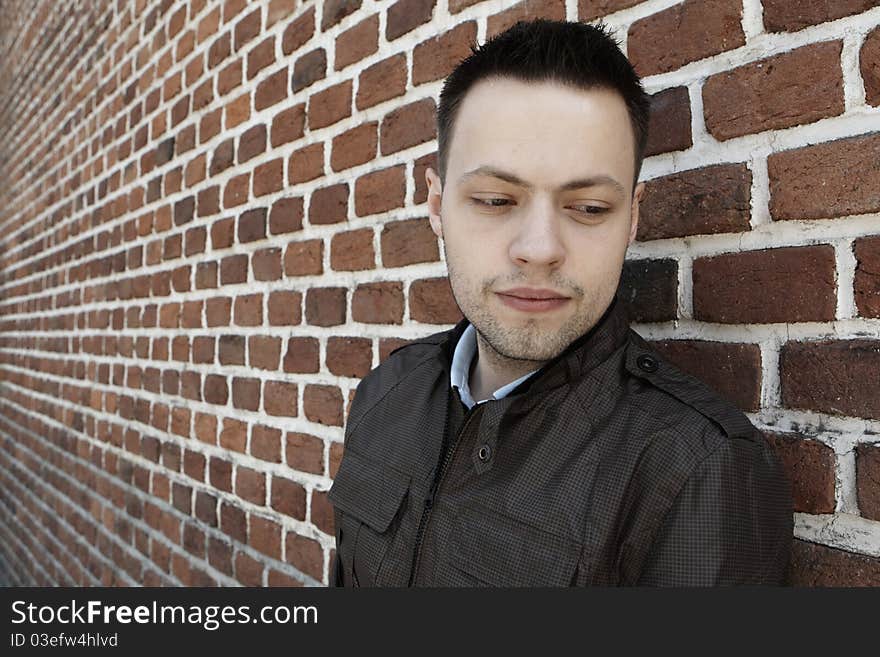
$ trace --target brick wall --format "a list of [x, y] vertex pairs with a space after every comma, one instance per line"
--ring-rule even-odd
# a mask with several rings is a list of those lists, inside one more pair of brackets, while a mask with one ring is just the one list
[[794, 483], [796, 541], [791, 578], [795, 584], [880, 584], [880, 1], [768, 0], [572, 0], [512, 2], [468, 0], [235, 0], [62, 2], [11, 0], [0, 5], [0, 451], [0, 580], [4, 584], [325, 584], [332, 554], [332, 514], [326, 495], [339, 462], [345, 413], [358, 380], [403, 341], [446, 328], [459, 319], [436, 241], [426, 222], [424, 169], [435, 162], [434, 110], [443, 78], [470, 47], [526, 16], [593, 20], [606, 15], [655, 100], [642, 225], [625, 270], [637, 331], [743, 408], [777, 448]]

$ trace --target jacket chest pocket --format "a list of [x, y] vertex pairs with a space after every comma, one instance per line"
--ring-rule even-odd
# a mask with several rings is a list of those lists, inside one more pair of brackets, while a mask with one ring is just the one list
[[387, 551], [397, 532], [402, 508], [409, 489], [410, 479], [391, 469], [384, 464], [362, 456], [350, 450], [346, 450], [328, 496], [330, 501], [341, 514], [340, 527], [337, 534], [337, 549], [343, 573], [343, 584], [350, 586], [370, 586], [375, 585]]
[[547, 587], [571, 586], [574, 582], [581, 550], [579, 544], [520, 522], [483, 507], [469, 507], [462, 510], [454, 522], [450, 538], [450, 561], [452, 566], [477, 580], [477, 584], [506, 587], [520, 586]]

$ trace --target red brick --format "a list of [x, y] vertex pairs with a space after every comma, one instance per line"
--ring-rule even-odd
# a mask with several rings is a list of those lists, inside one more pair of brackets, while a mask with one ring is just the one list
[[274, 117], [271, 128], [271, 146], [276, 147], [303, 137], [305, 124], [305, 103], [300, 104], [280, 112]]
[[260, 124], [252, 127], [245, 131], [239, 139], [237, 154], [238, 156], [238, 163], [243, 163], [256, 156], [265, 152], [267, 135], [265, 125]]
[[763, 0], [763, 20], [766, 32], [794, 32], [808, 26], [815, 25], [865, 11], [874, 7], [878, 6], [877, 0], [801, 0], [794, 2], [787, 0]]
[[416, 204], [424, 203], [427, 199], [428, 191], [425, 175], [428, 166], [436, 171], [439, 169], [437, 161], [437, 153], [435, 152], [419, 157], [414, 161], [413, 174], [415, 185], [415, 189], [412, 201]]
[[330, 245], [330, 258], [331, 268], [337, 271], [354, 271], [371, 269], [375, 268], [375, 256], [373, 246], [373, 228], [365, 228], [334, 234]]
[[315, 373], [319, 371], [319, 343], [315, 338], [303, 337], [299, 338], [293, 337], [289, 339], [288, 347], [283, 359], [282, 366], [284, 372], [303, 373]]
[[327, 534], [334, 535], [334, 517], [333, 508], [330, 503], [326, 492], [313, 489], [311, 496], [311, 521], [317, 528]]
[[324, 174], [324, 165], [323, 142], [318, 142], [295, 151], [291, 156], [289, 163], [289, 170], [288, 175], [290, 184], [295, 184], [312, 180]]
[[266, 25], [266, 30], [279, 21], [287, 17], [294, 12], [301, 3], [297, 0], [271, 0], [267, 10]]
[[263, 585], [263, 579], [264, 565], [244, 552], [237, 552], [235, 559], [235, 577], [243, 586], [258, 587]]
[[281, 431], [275, 428], [259, 425], [255, 425], [252, 430], [251, 437], [250, 453], [254, 457], [268, 462], [281, 463]]
[[276, 104], [286, 99], [288, 86], [287, 87], [288, 73], [286, 68], [273, 74], [262, 81], [258, 85], [254, 96], [255, 110], [259, 111]]
[[387, 9], [386, 40], [391, 41], [411, 31], [417, 27], [430, 21], [435, 4], [435, 0], [399, 0]]
[[406, 187], [405, 176], [405, 168], [402, 164], [367, 173], [359, 177], [355, 184], [355, 215], [362, 216], [380, 213], [403, 206]]
[[304, 573], [309, 575], [320, 581], [323, 577], [323, 552], [320, 543], [310, 538], [305, 537], [289, 531], [286, 536], [285, 555], [286, 561]]
[[208, 546], [207, 551], [209, 564], [218, 570], [229, 576], [233, 575], [232, 562], [232, 550], [230, 544], [220, 539], [211, 536], [208, 540]]
[[234, 310], [234, 321], [237, 326], [258, 326], [262, 324], [262, 294], [252, 294], [236, 296]]
[[261, 165], [257, 167], [254, 173], [254, 196], [258, 197], [277, 192], [282, 190], [283, 184], [283, 168], [284, 162], [282, 158], [278, 158]]
[[678, 266], [675, 259], [658, 259], [654, 260], [630, 260], [625, 262], [621, 273], [620, 286], [620, 296], [627, 305], [629, 318], [635, 322], [659, 322], [675, 320], [677, 316]]
[[362, 378], [370, 371], [372, 364], [372, 340], [367, 338], [345, 337], [329, 337], [327, 343], [327, 353], [326, 358], [327, 366], [331, 373], [340, 376]]
[[462, 319], [462, 315], [454, 299], [448, 278], [444, 276], [439, 278], [415, 280], [410, 286], [409, 295], [410, 318], [416, 321], [431, 324], [445, 324], [456, 323]]
[[752, 344], [732, 344], [694, 340], [668, 340], [651, 342], [651, 346], [678, 369], [706, 383], [741, 410], [746, 411], [757, 411], [760, 405], [761, 376], [761, 357], [759, 348]]
[[382, 155], [387, 155], [436, 138], [435, 115], [435, 104], [432, 98], [426, 98], [394, 109], [385, 116], [380, 127], [380, 151]]
[[512, 7], [497, 14], [488, 16], [486, 37], [490, 38], [502, 32], [520, 20], [532, 20], [536, 18], [544, 18], [554, 20], [566, 20], [565, 0], [524, 0]]
[[266, 381], [264, 385], [264, 402], [265, 412], [269, 415], [274, 416], [295, 417], [298, 415], [297, 392], [297, 384], [280, 381]]
[[275, 522], [269, 519], [251, 515], [249, 529], [249, 543], [254, 549], [267, 555], [272, 558], [281, 560], [281, 527]]
[[742, 0], [686, 0], [681, 3], [636, 21], [630, 27], [627, 40], [627, 55], [640, 77], [676, 70], [684, 65], [745, 45], [745, 39], [741, 24]]
[[875, 165], [880, 157], [880, 132], [838, 140], [772, 154], [768, 157], [768, 169], [770, 180], [770, 211], [774, 220], [801, 219], [818, 219], [880, 211], [880, 167]]
[[324, 471], [323, 463], [324, 459], [324, 441], [317, 437], [305, 433], [289, 432], [286, 436], [286, 453], [288, 466], [298, 471], [322, 475]]
[[225, 110], [226, 114], [225, 119], [227, 129], [234, 127], [246, 121], [250, 118], [250, 92], [246, 92], [226, 105]]
[[217, 91], [219, 96], [224, 96], [237, 87], [241, 85], [242, 81], [242, 69], [243, 63], [240, 57], [225, 66], [217, 76]]
[[709, 77], [703, 87], [703, 103], [707, 130], [720, 141], [747, 134], [811, 123], [820, 119], [841, 114], [844, 110], [843, 81], [840, 60], [842, 42], [834, 41], [808, 45], [786, 53], [752, 63]]
[[224, 189], [223, 200], [223, 207], [227, 209], [244, 204], [247, 200], [250, 183], [250, 173], [244, 173], [228, 180]]
[[323, 273], [323, 240], [317, 239], [298, 242], [291, 242], [287, 247], [284, 254], [284, 270], [286, 276], [302, 276], [319, 274]]
[[880, 520], [880, 443], [858, 445], [856, 449], [856, 480], [859, 508], [862, 516], [872, 520]]
[[331, 27], [340, 22], [341, 20], [355, 11], [361, 6], [361, 0], [324, 0], [323, 7], [321, 25], [321, 32], [326, 31]]
[[220, 525], [223, 532], [235, 540], [242, 542], [247, 542], [247, 518], [246, 514], [242, 509], [223, 500], [220, 507]]
[[245, 365], [245, 340], [244, 336], [230, 335], [222, 335], [219, 340], [218, 349], [218, 355], [220, 364], [225, 365]]
[[880, 106], [880, 26], [867, 35], [860, 51], [860, 69], [866, 92], [866, 101], [869, 105]]
[[260, 505], [265, 505], [266, 499], [265, 474], [261, 472], [239, 465], [236, 472], [235, 494], [245, 500]]
[[306, 88], [315, 82], [326, 77], [326, 54], [323, 49], [319, 48], [298, 57], [294, 65], [293, 74], [291, 80], [291, 88], [294, 93]]
[[377, 282], [358, 285], [352, 296], [352, 318], [358, 322], [386, 324], [402, 324], [404, 301], [402, 284], [398, 282]]
[[693, 262], [693, 299], [695, 319], [710, 322], [750, 324], [816, 321], [834, 321], [836, 312], [836, 266], [833, 246], [825, 245], [779, 248], [698, 258]]
[[362, 110], [389, 99], [398, 97], [404, 94], [406, 89], [407, 73], [406, 56], [402, 54], [397, 54], [376, 63], [363, 70], [359, 77], [358, 91], [356, 97], [356, 108]]
[[308, 324], [318, 326], [332, 326], [345, 323], [346, 313], [346, 288], [340, 287], [329, 287], [327, 288], [309, 288], [306, 293], [306, 320]]
[[261, 29], [262, 17], [261, 15], [262, 9], [259, 7], [237, 22], [234, 31], [234, 36], [235, 50], [237, 51], [259, 34]]
[[312, 130], [331, 125], [351, 115], [352, 93], [352, 80], [347, 80], [327, 88], [315, 94], [310, 97], [307, 112], [309, 127]]
[[286, 56], [297, 50], [310, 40], [314, 36], [316, 20], [315, 17], [315, 7], [313, 6], [294, 20], [285, 30], [282, 37], [282, 51]]
[[233, 407], [239, 409], [255, 411], [259, 410], [260, 388], [260, 379], [250, 378], [234, 377], [232, 385], [233, 397]]
[[292, 198], [282, 198], [275, 201], [272, 206], [269, 217], [269, 232], [273, 235], [283, 234], [301, 230], [304, 211], [302, 197], [294, 197]]
[[812, 342], [789, 342], [783, 346], [780, 356], [780, 372], [782, 399], [785, 407], [863, 418], [880, 419], [880, 377], [876, 376], [880, 368], [880, 341], [863, 339], [831, 340]]
[[290, 517], [301, 520], [305, 520], [306, 514], [306, 492], [302, 485], [291, 480], [280, 477], [276, 475], [272, 477], [271, 486], [271, 504], [272, 508]]
[[644, 0], [578, 0], [578, 16], [580, 21], [585, 22], [590, 21], [633, 6]]
[[310, 421], [332, 426], [343, 426], [343, 401], [341, 393], [337, 386], [327, 385], [307, 384], [304, 389], [303, 400], [304, 413]]
[[269, 336], [250, 336], [248, 339], [248, 348], [249, 364], [251, 368], [276, 371], [280, 361], [281, 342], [281, 338]]
[[363, 123], [333, 138], [331, 153], [331, 167], [334, 171], [338, 171], [371, 161], [375, 158], [378, 144], [378, 123], [374, 121], [367, 123]]
[[701, 234], [749, 231], [751, 174], [745, 164], [722, 164], [673, 174], [648, 181], [643, 199], [641, 203], [637, 239], [642, 241]]
[[796, 587], [837, 587], [876, 586], [880, 585], [880, 558], [868, 556], [794, 539], [792, 549], [789, 584]]
[[793, 511], [816, 514], [825, 513], [833, 513], [835, 508], [835, 456], [832, 449], [817, 440], [805, 438], [796, 434], [763, 433], [778, 456], [792, 487]]
[[[247, 425], [240, 421], [229, 418], [222, 419], [223, 425], [219, 435], [219, 444], [221, 448], [238, 452], [243, 454], [246, 448], [247, 434]], [[241, 390], [242, 383], [251, 383], [255, 380], [244, 382], [240, 380], [234, 380], [233, 385], [234, 395], [240, 394], [236, 392]]]
[[312, 194], [309, 212], [309, 223], [319, 225], [343, 222], [347, 220], [349, 187], [347, 183], [340, 183], [317, 189]]
[[384, 267], [399, 267], [422, 262], [434, 262], [439, 261], [439, 251], [438, 242], [426, 218], [418, 218], [385, 223], [380, 236], [382, 263]]
[[854, 243], [854, 253], [857, 263], [855, 272], [854, 289], [856, 305], [860, 316], [865, 317], [880, 317], [880, 236], [873, 236], [857, 239]]
[[213, 487], [226, 492], [231, 492], [232, 488], [231, 482], [232, 464], [225, 460], [217, 457], [211, 457], [209, 461], [209, 471], [210, 483]]
[[210, 68], [214, 68], [225, 60], [231, 53], [231, 36], [228, 31], [214, 40], [208, 51], [208, 64]]
[[352, 27], [338, 35], [336, 39], [336, 48], [334, 62], [334, 68], [338, 71], [378, 51], [378, 41], [379, 19], [378, 14], [374, 14]]
[[448, 0], [448, 9], [451, 14], [458, 13], [464, 9], [480, 2], [484, 2], [486, 0]]
[[651, 108], [647, 142], [645, 152], [645, 156], [688, 149], [692, 145], [691, 122], [691, 109], [688, 91], [686, 87], [674, 87], [651, 95]]
[[289, 326], [298, 325], [301, 321], [301, 308], [302, 294], [299, 292], [281, 290], [270, 292], [268, 300], [268, 317], [270, 326]]
[[275, 62], [275, 41], [274, 36], [270, 36], [262, 41], [261, 43], [249, 51], [247, 59], [247, 76], [248, 80], [252, 79], [262, 70]]
[[413, 52], [412, 80], [414, 85], [418, 85], [445, 77], [457, 66], [459, 62], [471, 54], [471, 47], [477, 45], [476, 36], [476, 21], [468, 21], [427, 40], [417, 45]]
[[[237, 236], [238, 243], [246, 243], [266, 238], [266, 208], [255, 208], [246, 211], [238, 217]], [[247, 259], [246, 253], [239, 256], [229, 256], [229, 258], [244, 257], [245, 263]]]

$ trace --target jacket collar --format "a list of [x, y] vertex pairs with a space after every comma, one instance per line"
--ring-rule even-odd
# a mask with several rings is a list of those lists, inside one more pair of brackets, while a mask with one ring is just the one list
[[[619, 290], [604, 313], [592, 328], [569, 344], [562, 352], [545, 364], [510, 392], [510, 396], [520, 394], [532, 389], [537, 390], [551, 389], [581, 377], [602, 362], [624, 343], [629, 329], [629, 320], [626, 302], [620, 298]], [[469, 321], [465, 317], [451, 329], [446, 340], [442, 345], [443, 357], [448, 373], [451, 369], [452, 360], [456, 344], [469, 325]]]

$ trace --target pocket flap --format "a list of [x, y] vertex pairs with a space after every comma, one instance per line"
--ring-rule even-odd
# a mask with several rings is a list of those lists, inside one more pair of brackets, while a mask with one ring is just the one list
[[480, 507], [464, 509], [456, 519], [452, 532], [452, 563], [461, 570], [488, 584], [498, 586], [570, 586], [575, 573], [582, 546], [567, 539], [531, 526], [491, 510]]
[[327, 497], [331, 503], [342, 511], [361, 520], [378, 532], [384, 532], [388, 528], [409, 488], [410, 479], [393, 470], [384, 464], [362, 456], [348, 449], [344, 452], [339, 469]]

